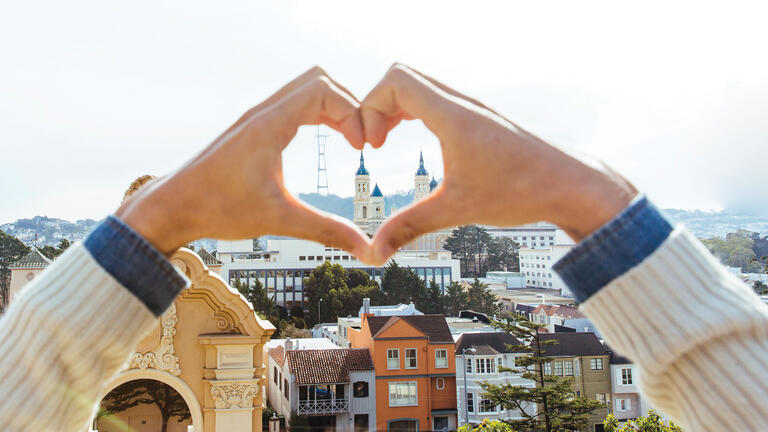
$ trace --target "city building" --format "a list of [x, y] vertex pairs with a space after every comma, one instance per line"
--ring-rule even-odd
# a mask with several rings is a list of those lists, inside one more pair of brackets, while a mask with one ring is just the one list
[[312, 430], [334, 430], [343, 432], [376, 431], [376, 400], [374, 366], [368, 349], [358, 349], [342, 348], [335, 346], [318, 349], [295, 348], [293, 340], [287, 339], [269, 350], [268, 398], [273, 409], [286, 417], [286, 421], [290, 421], [292, 415], [305, 416]]
[[[581, 319], [586, 317], [577, 307], [568, 305], [540, 304], [531, 313], [531, 320], [535, 323], [546, 327], [549, 332], [554, 332], [554, 325], [563, 326], [567, 319]], [[575, 329], [579, 330], [583, 329]]]
[[593, 333], [575, 332], [540, 334], [541, 341], [556, 341], [557, 343], [542, 346], [544, 356], [553, 360], [549, 363], [543, 364], [544, 373], [560, 376], [569, 376], [574, 378], [573, 388], [577, 395], [597, 400], [605, 404], [603, 408], [596, 410], [589, 420], [589, 426], [580, 432], [602, 432], [603, 422], [610, 410], [610, 400], [612, 391], [610, 361], [610, 356], [608, 352]]
[[[303, 280], [318, 266], [327, 261], [333, 264], [339, 264], [348, 269], [355, 268], [365, 271], [379, 283], [386, 267], [372, 267], [361, 262], [355, 257], [347, 252], [310, 241], [294, 239], [272, 239], [267, 241], [266, 250], [254, 251], [254, 241], [250, 240], [229, 241], [219, 240], [217, 256], [222, 263], [220, 274], [232, 285], [238, 280], [253, 287], [258, 279], [276, 304], [290, 309], [294, 306], [304, 307]], [[401, 267], [410, 267], [425, 281], [435, 281], [442, 289], [460, 278], [460, 267], [459, 260], [451, 258], [451, 253], [446, 251], [399, 251], [392, 257]]]
[[338, 323], [319, 323], [314, 326], [311, 330], [313, 338], [324, 338], [329, 340], [333, 343], [340, 346], [338, 338]]
[[[459, 425], [470, 423], [476, 425], [487, 419], [505, 420], [522, 418], [520, 411], [514, 410], [507, 410], [493, 404], [487, 399], [483, 397], [483, 390], [479, 383], [522, 386], [531, 388], [535, 387], [535, 382], [521, 377], [521, 373], [511, 372], [500, 372], [499, 367], [513, 368], [517, 357], [524, 357], [524, 353], [516, 352], [512, 347], [522, 344], [516, 338], [505, 332], [496, 331], [480, 333], [465, 333], [460, 336], [455, 345], [458, 409]], [[535, 403], [526, 408], [527, 413], [532, 414], [536, 412]]]
[[[636, 418], [647, 413], [648, 409], [651, 408], [647, 400], [641, 395], [638, 383], [638, 368], [631, 360], [616, 353], [607, 348], [610, 353], [611, 362], [610, 366], [612, 381], [612, 403], [613, 413], [616, 418], [622, 421]], [[606, 402], [611, 404], [611, 401]]]
[[381, 431], [425, 430], [444, 431], [457, 429], [456, 406], [456, 375], [453, 337], [443, 315], [377, 316], [363, 314], [360, 329], [349, 328], [349, 340], [353, 348], [368, 348], [374, 363], [376, 376], [376, 428]]
[[525, 274], [527, 287], [544, 288], [553, 289], [559, 291], [562, 295], [566, 295], [570, 296], [570, 292], [565, 284], [562, 280], [552, 268], [553, 265], [572, 249], [573, 245], [554, 244], [544, 247], [522, 247], [519, 251], [520, 272]]
[[510, 238], [523, 248], [534, 248], [547, 247], [557, 245], [573, 245], [574, 241], [562, 230], [556, 225], [545, 222], [536, 223], [509, 227], [500, 227], [483, 225], [487, 232], [494, 237], [506, 237]]
[[537, 288], [509, 289], [493, 289], [489, 287], [493, 294], [497, 296], [502, 307], [502, 313], [518, 313], [523, 310], [528, 314], [539, 305], [544, 303], [568, 305], [574, 303], [573, 298], [560, 296], [560, 292], [553, 290]]
[[[32, 247], [30, 251], [17, 262], [9, 266], [11, 274], [7, 301], [9, 305], [19, 293], [23, 287], [44, 270], [52, 261], [40, 252], [36, 247]], [[5, 308], [6, 304], [0, 304], [0, 312]]]

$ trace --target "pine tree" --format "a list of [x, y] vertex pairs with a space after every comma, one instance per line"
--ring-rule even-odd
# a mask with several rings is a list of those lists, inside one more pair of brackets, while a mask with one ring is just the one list
[[175, 389], [164, 383], [149, 379], [139, 379], [122, 384], [107, 394], [100, 404], [99, 417], [107, 416], [119, 413], [141, 404], [153, 404], [160, 410], [162, 422], [162, 432], [166, 432], [170, 419], [176, 417], [179, 423], [191, 418], [191, 414], [183, 398]]
[[[592, 412], [604, 406], [598, 401], [575, 395], [572, 377], [561, 377], [545, 373], [544, 365], [552, 360], [545, 356], [546, 346], [558, 343], [554, 340], [543, 341], [540, 337], [541, 326], [519, 315], [510, 315], [505, 322], [493, 321], [493, 326], [509, 333], [524, 343], [510, 348], [528, 355], [517, 358], [515, 368], [500, 367], [500, 371], [521, 373], [522, 378], [534, 381], [535, 387], [518, 386], [509, 384], [496, 385], [481, 383], [486, 396], [494, 405], [498, 405], [506, 409], [519, 411], [523, 419], [506, 421], [517, 431], [538, 432], [564, 432], [586, 428]], [[538, 407], [533, 414], [532, 406]]]
[[449, 316], [458, 316], [461, 310], [467, 308], [468, 300], [467, 294], [460, 282], [453, 281], [446, 289], [443, 301], [445, 314]]
[[397, 304], [402, 303], [406, 304], [412, 301], [417, 302], [419, 298], [424, 298], [426, 289], [424, 281], [412, 269], [399, 266], [394, 260], [390, 260], [386, 268], [382, 277], [381, 288], [385, 294], [389, 304]]

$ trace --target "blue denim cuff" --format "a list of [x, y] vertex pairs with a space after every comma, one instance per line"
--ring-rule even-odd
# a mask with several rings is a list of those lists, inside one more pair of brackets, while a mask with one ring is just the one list
[[637, 196], [630, 205], [612, 220], [582, 241], [552, 267], [569, 288], [579, 302], [583, 302], [609, 283], [640, 263], [660, 246], [673, 230], [673, 226], [645, 196]]
[[169, 307], [177, 295], [188, 283], [187, 279], [155, 248], [130, 227], [114, 216], [109, 216], [92, 231], [84, 242], [84, 246], [98, 263], [121, 284], [143, 302], [152, 313], [159, 317]]

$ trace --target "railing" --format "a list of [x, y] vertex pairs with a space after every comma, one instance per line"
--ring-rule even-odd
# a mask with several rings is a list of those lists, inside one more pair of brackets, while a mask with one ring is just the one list
[[348, 412], [349, 408], [349, 401], [346, 399], [333, 399], [329, 400], [300, 400], [298, 407], [298, 415], [321, 415], [343, 413]]

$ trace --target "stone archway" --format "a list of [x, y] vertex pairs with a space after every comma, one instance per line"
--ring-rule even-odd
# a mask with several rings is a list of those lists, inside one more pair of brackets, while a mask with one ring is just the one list
[[184, 400], [190, 412], [192, 419], [193, 432], [204, 432], [203, 419], [203, 415], [201, 406], [190, 387], [183, 381], [179, 378], [165, 371], [153, 369], [147, 369], [145, 370], [131, 370], [123, 371], [118, 375], [106, 386], [99, 399], [100, 401], [110, 392], [122, 384], [141, 379], [149, 379], [161, 382], [171, 387], [179, 393]]

